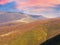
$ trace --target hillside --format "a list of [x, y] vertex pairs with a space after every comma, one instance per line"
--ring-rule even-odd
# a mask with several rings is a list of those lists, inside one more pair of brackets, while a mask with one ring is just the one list
[[42, 20], [34, 22], [29, 23], [22, 25], [16, 25], [3, 27], [0, 27], [0, 45], [38, 45], [45, 41], [46, 40], [55, 36], [56, 35], [60, 34], [60, 18], [56, 18], [56, 19]]

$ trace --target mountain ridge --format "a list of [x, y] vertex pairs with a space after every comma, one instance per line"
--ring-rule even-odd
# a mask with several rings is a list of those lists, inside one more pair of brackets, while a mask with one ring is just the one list
[[18, 20], [25, 18], [25, 20], [29, 19], [30, 21], [33, 20], [31, 21], [40, 19], [44, 19], [46, 18], [42, 16], [38, 16], [41, 18], [36, 17], [38, 18], [35, 18], [32, 16], [28, 14], [26, 14], [19, 12], [6, 12], [0, 11], [0, 23], [5, 22], [11, 21]]

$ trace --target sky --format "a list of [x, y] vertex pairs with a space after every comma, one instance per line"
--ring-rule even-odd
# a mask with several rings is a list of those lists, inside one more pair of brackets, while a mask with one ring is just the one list
[[6, 11], [17, 12], [21, 12], [33, 15], [40, 15], [50, 18], [60, 17], [60, 0], [0, 0], [0, 11]]

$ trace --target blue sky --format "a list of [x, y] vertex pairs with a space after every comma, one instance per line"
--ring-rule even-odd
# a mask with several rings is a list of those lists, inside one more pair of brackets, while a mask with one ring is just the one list
[[11, 2], [3, 5], [0, 4], [0, 11], [6, 11], [13, 12], [17, 11], [16, 7], [15, 6], [16, 3], [15, 2]]

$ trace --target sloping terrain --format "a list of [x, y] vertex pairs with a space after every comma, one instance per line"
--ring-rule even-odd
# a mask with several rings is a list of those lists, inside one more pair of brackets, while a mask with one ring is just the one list
[[0, 45], [38, 45], [45, 41], [46, 40], [55, 36], [56, 35], [60, 34], [60, 18], [56, 18], [56, 19], [42, 20], [34, 22], [29, 23], [22, 25], [16, 25], [12, 26], [0, 27]]

